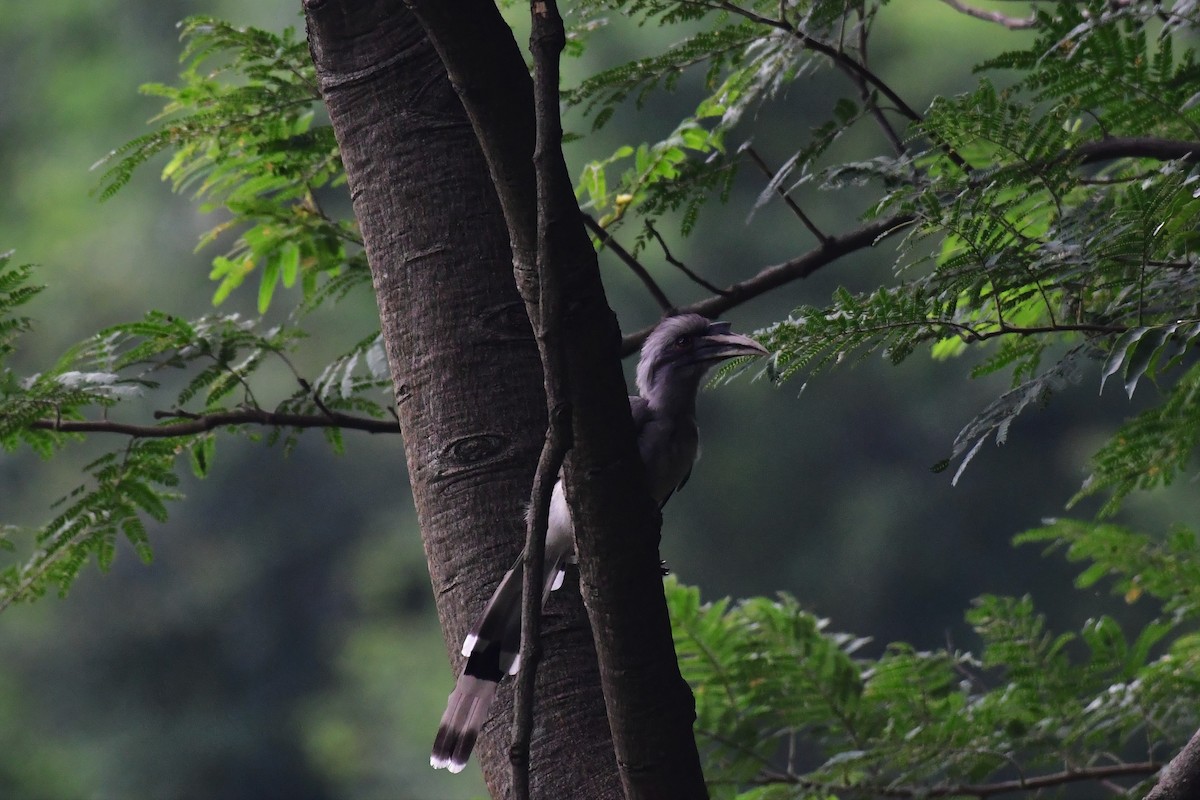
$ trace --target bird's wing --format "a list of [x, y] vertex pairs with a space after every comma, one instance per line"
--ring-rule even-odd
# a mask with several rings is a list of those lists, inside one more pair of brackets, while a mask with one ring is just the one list
[[650, 410], [648, 401], [637, 395], [630, 395], [629, 400], [631, 414], [635, 427], [635, 435], [640, 438], [643, 428], [652, 416]]
[[[656, 418], [647, 400], [637, 395], [629, 397], [629, 401], [639, 447], [639, 452], [644, 463], [649, 468], [654, 457], [653, 442], [656, 435], [652, 425]], [[682, 487], [690, 477], [691, 468], [690, 462], [680, 481], [669, 487], [659, 503], [660, 510], [675, 492]]]

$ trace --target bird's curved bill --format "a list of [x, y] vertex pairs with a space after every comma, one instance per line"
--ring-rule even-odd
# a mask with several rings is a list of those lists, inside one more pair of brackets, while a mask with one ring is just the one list
[[709, 326], [708, 330], [697, 344], [695, 354], [698, 359], [706, 362], [719, 361], [737, 357], [750, 356], [769, 356], [769, 351], [756, 341], [746, 336], [732, 333], [728, 322], [714, 322]]

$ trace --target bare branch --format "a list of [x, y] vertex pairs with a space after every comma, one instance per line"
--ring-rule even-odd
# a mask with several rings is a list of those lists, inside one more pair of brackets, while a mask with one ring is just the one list
[[[795, 280], [804, 278], [845, 255], [872, 246], [882, 239], [890, 237], [913, 223], [916, 218], [910, 214], [897, 214], [867, 224], [842, 236], [831, 236], [821, 245], [794, 259], [762, 269], [754, 276], [744, 281], [733, 284], [711, 297], [685, 307], [681, 311], [697, 313], [712, 317]], [[622, 354], [627, 355], [636, 352], [653, 327], [649, 327], [622, 338]]]
[[1200, 162], [1200, 142], [1194, 142], [1146, 137], [1142, 138], [1128, 137], [1107, 137], [1097, 141], [1084, 143], [1065, 155], [1077, 159], [1079, 164], [1087, 164], [1123, 158], [1147, 158], [1161, 160], [1172, 160], [1187, 159]]
[[1011, 30], [1027, 29], [1036, 26], [1036, 16], [1032, 14], [1028, 17], [1012, 17], [996, 11], [991, 11], [970, 6], [958, 0], [942, 0], [943, 3], [968, 16], [1002, 25]]
[[[866, 792], [873, 796], [893, 798], [920, 798], [965, 797], [985, 798], [1015, 792], [1027, 792], [1084, 782], [1102, 782], [1114, 778], [1147, 776], [1156, 772], [1163, 766], [1156, 762], [1123, 763], [1064, 770], [1060, 772], [982, 784], [940, 784], [932, 786], [882, 785], [877, 786], [832, 784], [809, 780], [802, 776], [780, 774], [774, 771], [765, 773], [755, 782], [760, 785], [787, 783], [836, 794], [845, 794]], [[1189, 794], [1181, 794], [1170, 798], [1191, 798]], [[1148, 796], [1146, 800], [1158, 800]]]
[[893, 103], [900, 114], [915, 122], [921, 121], [922, 116], [910, 106], [885, 82], [868, 68], [841, 50], [811, 36], [796, 26], [783, 19], [775, 19], [761, 15], [749, 9], [741, 7], [728, 0], [722, 0], [718, 3], [697, 3], [732, 13], [754, 22], [786, 32], [799, 40], [803, 46], [828, 57], [839, 68], [856, 74], [874, 87]]
[[143, 425], [124, 423], [111, 420], [78, 420], [44, 419], [31, 422], [28, 427], [37, 430], [50, 430], [67, 433], [112, 433], [138, 438], [166, 438], [193, 435], [226, 426], [255, 425], [270, 427], [288, 427], [301, 429], [334, 427], [376, 433], [401, 433], [397, 421], [355, 416], [333, 411], [317, 415], [271, 412], [256, 408], [243, 408], [239, 410], [196, 414], [179, 410], [154, 412], [156, 419], [184, 419], [188, 421], [156, 425]]
[[[904, 156], [908, 151], [904, 142], [884, 113], [875, 97], [870, 91], [864, 78], [847, 72], [859, 86], [860, 98], [868, 109], [879, 127], [892, 146], [897, 155]], [[868, 38], [870, 21], [880, 6], [874, 6], [872, 11], [868, 13], [860, 5], [859, 12], [860, 22], [858, 28], [859, 57], [863, 66], [868, 67]]]
[[586, 226], [601, 242], [624, 262], [644, 284], [660, 307], [665, 313], [673, 310], [674, 306], [643, 265], [627, 250], [602, 226], [593, 217], [586, 213], [582, 213], [583, 220]]
[[[827, 237], [822, 233], [781, 185], [775, 185], [776, 192], [789, 208], [821, 244], [825, 243]], [[766, 163], [754, 147], [747, 147], [745, 151], [769, 180], [774, 180], [775, 173]]]
[[[532, 487], [527, 524], [522, 588], [520, 666], [516, 681], [510, 759], [512, 766], [512, 789], [514, 800], [530, 800], [530, 746], [533, 728], [536, 671], [541, 658], [541, 627], [546, 543], [553, 490], [571, 442], [571, 411], [568, 397], [566, 357], [561, 338], [563, 302], [555, 227], [575, 223], [554, 200], [568, 190], [557, 149], [563, 136], [559, 109], [560, 57], [566, 42], [563, 22], [554, 0], [531, 0], [530, 50], [533, 57], [535, 126], [534, 170], [537, 189], [536, 228], [537, 316], [533, 323], [543, 370], [549, 424]], [[591, 218], [583, 213], [585, 223]]]
[[724, 290], [717, 287], [686, 266], [682, 261], [674, 257], [664, 239], [650, 220], [646, 220], [644, 225], [660, 246], [665, 260], [685, 274], [691, 280], [714, 294], [724, 294]]
[[[762, 269], [753, 277], [720, 290], [710, 287], [713, 296], [684, 307], [679, 311], [699, 313], [711, 317], [742, 304], [789, 282], [806, 277], [839, 258], [852, 252], [868, 247], [910, 225], [916, 218], [908, 214], [898, 214], [866, 225], [842, 236], [830, 236], [819, 246], [791, 260]], [[1061, 157], [1074, 159], [1079, 165], [1123, 158], [1149, 158], [1163, 160], [1190, 159], [1200, 161], [1200, 142], [1151, 138], [1111, 137], [1082, 144]], [[652, 328], [648, 327], [625, 337], [622, 342], [622, 354], [629, 355], [636, 352]]]

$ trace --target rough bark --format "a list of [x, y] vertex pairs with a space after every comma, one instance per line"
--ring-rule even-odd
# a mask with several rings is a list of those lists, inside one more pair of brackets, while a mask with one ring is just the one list
[[1184, 747], [1161, 772], [1156, 786], [1146, 795], [1146, 800], [1194, 800], [1200, 796], [1200, 730], [1198, 730]]
[[572, 417], [573, 448], [566, 459], [566, 488], [575, 523], [581, 585], [593, 628], [605, 698], [623, 789], [627, 798], [707, 798], [693, 734], [694, 700], [678, 669], [658, 566], [659, 516], [644, 487], [643, 469], [636, 451], [623, 377], [619, 365], [620, 332], [605, 297], [594, 252], [584, 229], [560, 149], [536, 153], [540, 176], [534, 175], [533, 94], [521, 53], [491, 0], [408, 0], [438, 51], [482, 144], [509, 226], [519, 287], [532, 317], [537, 317], [537, 273], [529, 267], [530, 253], [537, 253], [537, 213], [544, 214], [545, 256], [563, 294], [562, 336]]
[[[407, 10], [398, 1], [304, 0], [310, 47], [341, 150], [375, 285], [403, 435], [410, 481], [438, 608], [453, 669], [461, 669], [460, 642], [470, 623], [521, 548], [524, 506], [546, 426], [541, 367], [527, 315], [514, 284], [507, 230], [477, 140], [435, 52]], [[533, 791], [537, 797], [610, 798], [620, 794], [591, 639], [579, 597], [568, 585], [552, 599], [543, 631], [547, 655], [538, 674], [538, 716], [531, 749]], [[506, 797], [511, 692], [503, 688], [476, 751], [493, 797]], [[428, 720], [431, 738], [437, 720]]]

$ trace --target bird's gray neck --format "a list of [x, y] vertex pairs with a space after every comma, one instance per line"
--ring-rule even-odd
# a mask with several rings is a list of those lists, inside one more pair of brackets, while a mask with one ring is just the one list
[[652, 387], [648, 391], [643, 393], [643, 397], [656, 416], [665, 417], [694, 417], [700, 377], [687, 376], [686, 378], [665, 381]]

